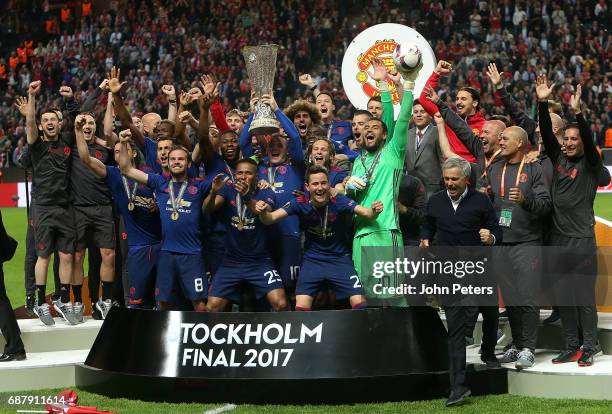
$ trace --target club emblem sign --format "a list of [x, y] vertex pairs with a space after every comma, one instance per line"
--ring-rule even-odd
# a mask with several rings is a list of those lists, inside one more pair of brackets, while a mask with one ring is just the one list
[[[422, 54], [423, 66], [415, 85], [415, 99], [419, 96], [426, 82], [436, 65], [435, 54], [428, 41], [414, 29], [403, 25], [391, 23], [385, 23], [370, 27], [357, 35], [349, 45], [344, 56], [342, 66], [342, 77], [343, 87], [348, 98], [355, 107], [361, 109], [366, 109], [368, 100], [372, 97], [380, 95], [379, 85], [367, 73], [372, 71], [371, 60], [380, 58], [388, 69], [394, 71], [393, 54], [397, 45], [414, 44], [418, 47]], [[396, 116], [399, 112], [400, 106], [399, 96], [392, 81], [388, 79]]]

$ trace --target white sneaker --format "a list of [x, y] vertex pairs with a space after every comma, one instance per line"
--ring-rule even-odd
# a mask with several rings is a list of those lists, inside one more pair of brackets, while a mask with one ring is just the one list
[[73, 306], [74, 314], [76, 319], [78, 323], [83, 323], [84, 321], [84, 304], [80, 302], [75, 302]]
[[112, 302], [108, 299], [104, 301], [100, 299], [96, 304], [96, 307], [100, 312], [102, 316], [102, 319], [105, 319], [112, 306]]
[[73, 304], [70, 302], [63, 303], [59, 297], [58, 299], [54, 300], [53, 303], [54, 308], [59, 315], [70, 325], [76, 325], [78, 322], [75, 315], [74, 311]]

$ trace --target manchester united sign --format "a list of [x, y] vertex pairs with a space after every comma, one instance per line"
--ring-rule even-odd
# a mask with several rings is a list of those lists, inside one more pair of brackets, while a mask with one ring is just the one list
[[[420, 49], [424, 65], [416, 82], [415, 89], [415, 97], [421, 93], [427, 79], [436, 65], [435, 55], [427, 40], [412, 28], [398, 24], [386, 23], [370, 27], [359, 34], [349, 45], [344, 56], [342, 67], [342, 79], [344, 89], [350, 101], [356, 108], [365, 109], [368, 101], [371, 97], [380, 95], [379, 85], [367, 74], [372, 70], [371, 61], [375, 59], [381, 59], [390, 70], [394, 70], [393, 54], [398, 44], [414, 44]], [[399, 113], [399, 96], [391, 80], [388, 80], [396, 113]]]

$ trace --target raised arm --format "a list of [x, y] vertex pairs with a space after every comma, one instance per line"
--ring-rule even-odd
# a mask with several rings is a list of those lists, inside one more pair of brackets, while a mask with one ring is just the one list
[[589, 165], [593, 167], [600, 165], [602, 161], [593, 140], [591, 131], [586, 120], [583, 115], [581, 109], [581, 99], [582, 87], [579, 83], [576, 88], [576, 93], [570, 97], [570, 109], [575, 116], [578, 124], [580, 136], [583, 144], [585, 157]]
[[252, 122], [254, 117], [254, 108], [257, 104], [258, 98], [252, 97], [251, 102], [251, 111], [247, 120], [240, 134], [240, 139], [239, 139], [241, 151], [242, 151], [243, 157], [247, 158], [253, 156], [254, 152], [249, 131]]
[[92, 93], [88, 94], [81, 106], [80, 111], [83, 112], [95, 112], [96, 105], [99, 98], [103, 92], [108, 91], [108, 79], [104, 79], [99, 86], [95, 88], [95, 89]]
[[115, 141], [113, 137], [114, 125], [113, 96], [111, 92], [108, 92], [108, 96], [107, 105], [104, 118], [103, 127], [103, 137], [106, 142], [106, 146], [110, 148], [114, 147]]
[[109, 74], [108, 85], [109, 89], [113, 95], [113, 107], [115, 113], [119, 118], [123, 127], [129, 128], [133, 140], [140, 150], [144, 150], [145, 144], [144, 136], [137, 127], [133, 124], [131, 116], [128, 111], [120, 92], [122, 87], [125, 83], [120, 82], [120, 70], [114, 66]]
[[222, 190], [229, 178], [223, 174], [217, 174], [214, 178], [212, 182], [211, 189], [209, 193], [205, 199], [202, 205], [202, 213], [209, 214], [215, 211], [223, 205], [225, 198], [218, 193]]
[[548, 99], [552, 92], [554, 84], [548, 85], [545, 75], [539, 75], [536, 81], [536, 93], [538, 100], [538, 120], [540, 129], [540, 133], [545, 147], [546, 154], [555, 165], [561, 152], [561, 148], [553, 132], [552, 122], [550, 116], [548, 108]]
[[161, 90], [167, 98], [169, 106], [168, 111], [168, 119], [176, 123], [176, 117], [178, 112], [177, 107], [177, 100], [176, 93], [175, 89], [173, 85], [163, 85]]
[[78, 115], [75, 121], [75, 133], [77, 148], [80, 159], [84, 165], [88, 168], [95, 174], [100, 177], [106, 177], [106, 166], [99, 160], [90, 156], [88, 146], [85, 140], [82, 128], [83, 128], [86, 120], [84, 115]]
[[437, 128], [438, 140], [438, 150], [439, 154], [445, 159], [454, 158], [462, 158], [455, 153], [452, 149], [447, 136], [444, 120], [438, 111], [434, 116], [434, 120], [436, 124]]
[[395, 127], [394, 110], [387, 80], [388, 71], [381, 59], [372, 59], [371, 64], [372, 62], [373, 71], [369, 74], [378, 84], [381, 94], [381, 102], [383, 109], [381, 117], [388, 130], [388, 136], [393, 136]]
[[535, 135], [536, 124], [534, 120], [528, 116], [525, 112], [520, 109], [518, 102], [515, 101], [510, 93], [505, 89], [503, 82], [503, 72], [500, 73], [497, 68], [495, 63], [488, 64], [487, 74], [492, 84], [496, 94], [498, 95], [502, 102], [505, 109], [517, 126], [522, 127], [527, 133], [530, 141], [533, 147], [537, 148], [537, 142]]
[[128, 129], [120, 132], [119, 136], [121, 143], [119, 162], [120, 171], [125, 177], [130, 178], [134, 180], [143, 185], [147, 185], [148, 179], [148, 175], [142, 171], [134, 167], [128, 153], [127, 147], [128, 143], [132, 136], [131, 131]]
[[36, 123], [36, 110], [35, 106], [36, 96], [40, 91], [41, 85], [41, 81], [36, 81], [31, 83], [30, 84], [28, 90], [28, 99], [26, 109], [26, 130], [27, 140], [28, 144], [32, 145], [37, 141], [39, 136], [39, 132]]
[[[198, 123], [198, 144], [193, 152], [194, 163], [200, 160], [208, 161], [212, 160], [215, 150], [210, 140], [209, 121], [208, 112], [215, 97], [216, 96], [204, 93], [199, 99], [200, 111], [200, 119]], [[216, 87], [215, 90], [219, 90]]]
[[315, 98], [319, 95], [320, 91], [319, 87], [311, 76], [310, 74], [301, 74], [298, 78], [299, 82], [314, 94]]

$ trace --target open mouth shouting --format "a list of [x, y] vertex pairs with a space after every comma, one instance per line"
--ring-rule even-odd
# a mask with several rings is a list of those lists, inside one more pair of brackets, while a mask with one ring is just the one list
[[308, 127], [304, 121], [300, 121], [297, 125], [298, 130], [301, 137], [305, 137], [308, 131]]
[[376, 137], [374, 133], [372, 132], [367, 132], [365, 135], [365, 144], [368, 146], [373, 146], [376, 142]]

